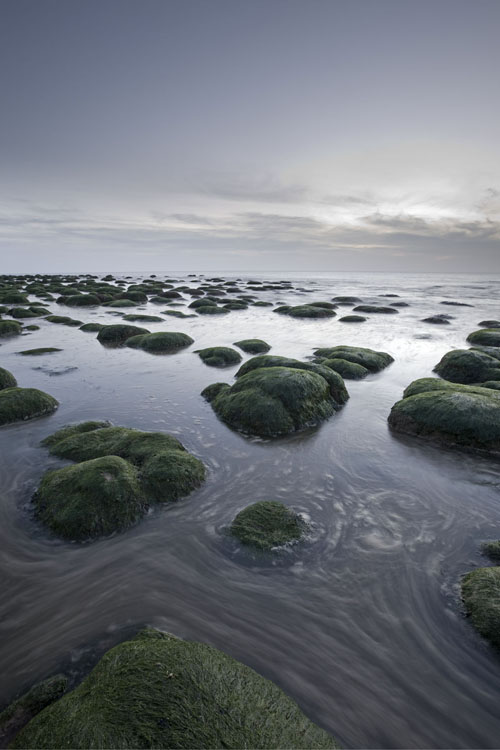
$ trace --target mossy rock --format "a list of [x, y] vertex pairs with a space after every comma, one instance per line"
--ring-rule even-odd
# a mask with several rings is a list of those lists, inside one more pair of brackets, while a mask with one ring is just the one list
[[230, 534], [236, 538], [242, 543], [263, 550], [270, 550], [298, 540], [303, 536], [306, 525], [302, 518], [282, 503], [274, 501], [263, 501], [254, 503], [237, 514], [230, 527]]
[[265, 437], [273, 437], [287, 434], [319, 423], [336, 413], [337, 404], [331, 394], [327, 380], [315, 372], [289, 367], [268, 367], [253, 370], [241, 376], [233, 386], [222, 387], [219, 383], [217, 390], [210, 386], [201, 393], [209, 401], [219, 418], [233, 428], [243, 433]]
[[353, 305], [361, 302], [362, 300], [355, 296], [349, 296], [343, 295], [345, 296], [337, 296], [333, 298], [333, 302], [342, 305]]
[[82, 325], [82, 321], [80, 320], [73, 319], [69, 317], [65, 316], [50, 315], [45, 317], [45, 321], [46, 320], [52, 323], [65, 325], [71, 327], [79, 327]]
[[384, 369], [394, 361], [393, 357], [385, 352], [377, 351], [366, 348], [340, 345], [339, 346], [316, 349], [314, 352], [315, 356], [321, 360], [326, 359], [343, 359], [349, 362], [360, 365], [373, 373], [379, 372]]
[[28, 749], [97, 748], [177, 748], [181, 750], [227, 748], [297, 748], [304, 750], [337, 747], [333, 738], [309, 720], [292, 700], [275, 685], [248, 667], [209, 645], [181, 640], [172, 635], [147, 629], [107, 652], [92, 671], [79, 686], [34, 718], [17, 736], [11, 747]]
[[98, 332], [97, 339], [100, 343], [110, 345], [123, 345], [129, 338], [150, 333], [148, 329], [143, 328], [127, 324], [115, 324], [111, 325], [106, 325]]
[[500, 540], [482, 543], [481, 548], [482, 552], [491, 559], [496, 562], [500, 562]]
[[91, 322], [92, 323], [87, 323], [81, 326], [80, 326], [79, 330], [81, 330], [85, 332], [98, 332], [103, 328], [106, 326], [104, 324]]
[[319, 375], [326, 380], [330, 388], [330, 393], [336, 404], [337, 409], [348, 401], [349, 396], [342, 377], [334, 371], [320, 364], [304, 362], [290, 358], [274, 355], [260, 355], [252, 358], [242, 365], [236, 374], [237, 378], [250, 372], [256, 369], [272, 367], [286, 367], [303, 370], [315, 373]]
[[217, 306], [217, 303], [209, 299], [205, 298], [199, 298], [201, 299], [196, 299], [188, 305], [189, 308], [196, 309], [200, 307], [210, 306], [215, 307]]
[[37, 389], [31, 388], [10, 387], [0, 391], [0, 425], [3, 425], [20, 421], [24, 421], [49, 414], [56, 410], [58, 406], [57, 400], [51, 396]]
[[197, 350], [197, 352], [204, 363], [210, 366], [219, 367], [225, 367], [237, 364], [241, 361], [242, 357], [237, 351], [229, 347], [211, 347], [200, 350]]
[[468, 614], [474, 627], [485, 638], [497, 649], [500, 649], [500, 567], [483, 567], [468, 573], [462, 578], [462, 597]]
[[116, 300], [112, 300], [104, 304], [105, 307], [118, 308], [128, 308], [137, 307], [140, 303], [127, 298], [123, 299], [121, 298]]
[[374, 314], [394, 314], [399, 312], [394, 306], [389, 307], [373, 305], [359, 305], [353, 308], [354, 312], [358, 312]]
[[331, 359], [327, 359], [322, 362], [323, 365], [337, 372], [345, 379], [351, 379], [356, 380], [364, 378], [371, 373], [367, 368], [359, 364], [340, 358], [333, 358]]
[[445, 314], [440, 314], [432, 316], [422, 319], [422, 322], [439, 325], [449, 325], [450, 323], [449, 316]]
[[230, 301], [232, 302], [225, 303], [223, 306], [224, 309], [229, 310], [247, 310], [248, 308], [248, 304], [242, 301]]
[[22, 331], [22, 326], [19, 322], [12, 320], [0, 320], [0, 337], [20, 334]]
[[496, 320], [484, 320], [478, 323], [478, 324], [481, 328], [486, 329], [496, 328], [500, 328], [500, 321]]
[[126, 339], [126, 347], [139, 348], [151, 353], [166, 353], [175, 352], [190, 345], [195, 342], [191, 337], [184, 333], [180, 332], [156, 332], [158, 333], [143, 334]]
[[500, 330], [496, 329], [481, 329], [468, 335], [467, 340], [470, 343], [477, 345], [497, 347], [500, 347]]
[[339, 322], [350, 323], [359, 323], [364, 322], [368, 319], [363, 316], [355, 315], [348, 315], [340, 318], [339, 317]]
[[163, 318], [158, 316], [143, 314], [127, 314], [123, 316], [123, 320], [130, 322], [163, 322]]
[[79, 541], [108, 535], [114, 532], [124, 530], [134, 524], [146, 511], [148, 506], [139, 480], [138, 471], [131, 463], [115, 455], [109, 455], [45, 473], [33, 500], [37, 517], [57, 535], [65, 539]]
[[443, 378], [454, 383], [471, 384], [490, 380], [494, 381], [500, 379], [500, 361], [496, 358], [485, 352], [475, 349], [464, 350], [458, 349], [449, 352], [443, 356], [439, 363], [435, 366], [434, 371]]
[[17, 353], [24, 356], [39, 356], [48, 353], [63, 351], [62, 349], [53, 347], [43, 347], [21, 351]]
[[8, 291], [4, 292], [0, 292], [0, 302], [3, 304], [28, 304], [29, 302], [27, 296], [17, 291]]
[[68, 306], [75, 307], [87, 307], [98, 306], [101, 304], [101, 300], [95, 295], [91, 294], [80, 294], [76, 295], [72, 295], [66, 298], [64, 304]]
[[260, 300], [260, 301], [251, 302], [252, 306], [263, 307], [272, 307], [272, 303], [270, 302]]
[[[128, 527], [144, 514], [149, 504], [174, 501], [189, 494], [203, 482], [205, 473], [203, 463], [187, 452], [178, 440], [165, 433], [144, 432], [122, 427], [113, 427], [109, 423], [92, 421], [66, 427], [41, 441], [51, 453], [61, 458], [77, 461], [78, 465], [50, 472], [43, 479], [35, 500], [41, 520], [61, 537], [78, 541], [108, 534]], [[111, 474], [106, 468], [105, 459], [118, 459]], [[112, 512], [107, 509], [114, 507], [115, 500], [107, 499], [107, 492], [119, 503]], [[87, 499], [87, 491], [95, 494], [93, 501]], [[84, 467], [81, 472], [69, 472], [79, 467]], [[60, 485], [64, 489], [59, 493], [55, 492]], [[103, 485], [102, 491], [96, 489], [99, 484]], [[50, 498], [57, 495], [57, 503]], [[123, 503], [123, 513], [119, 509]]]
[[258, 339], [246, 339], [234, 343], [234, 345], [239, 347], [241, 349], [246, 353], [253, 354], [259, 354], [268, 352], [271, 348], [269, 344], [262, 340]]
[[214, 315], [229, 314], [230, 311], [225, 308], [215, 305], [213, 306], [201, 306], [196, 308], [196, 313], [200, 315]]
[[32, 324], [29, 324], [24, 327], [23, 331], [33, 331], [40, 330], [40, 326]]
[[5, 369], [0, 367], [0, 390], [3, 390], [7, 388], [13, 388], [17, 386], [17, 381], [13, 374], [9, 371]]
[[406, 390], [402, 399], [393, 406], [388, 419], [390, 427], [398, 432], [430, 438], [448, 445], [481, 450], [496, 453], [500, 451], [500, 392], [477, 385], [469, 385], [455, 384], [437, 379], [427, 378], [415, 381]]
[[187, 314], [182, 312], [183, 311], [175, 310], [166, 310], [161, 312], [163, 313], [161, 314], [172, 316], [178, 318], [189, 318], [196, 317], [195, 313], [191, 314]]
[[312, 304], [308, 304], [288, 307], [286, 310], [280, 309], [275, 309], [275, 312], [281, 312], [291, 317], [296, 318], [314, 319], [321, 318], [330, 318], [336, 315], [335, 310], [329, 307], [324, 307], [323, 305], [310, 303]]
[[23, 307], [21, 308], [13, 308], [9, 310], [9, 315], [16, 319], [21, 319], [39, 317], [45, 314], [49, 314], [49, 310], [41, 309], [39, 307], [39, 312], [36, 308], [32, 309], [28, 307]]
[[66, 676], [58, 674], [36, 684], [28, 691], [16, 699], [5, 709], [0, 714], [0, 746], [6, 747], [11, 739], [36, 715], [50, 704], [61, 698], [67, 688], [68, 680]]

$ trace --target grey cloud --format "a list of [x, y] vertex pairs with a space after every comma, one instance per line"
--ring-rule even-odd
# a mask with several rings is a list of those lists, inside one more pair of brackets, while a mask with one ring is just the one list
[[284, 184], [272, 176], [255, 177], [226, 174], [204, 179], [196, 186], [200, 192], [221, 198], [237, 201], [256, 201], [266, 203], [297, 203], [307, 198], [308, 191], [305, 186], [294, 184], [290, 185]]

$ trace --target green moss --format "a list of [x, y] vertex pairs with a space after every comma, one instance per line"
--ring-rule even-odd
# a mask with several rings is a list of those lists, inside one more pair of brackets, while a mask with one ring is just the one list
[[481, 544], [481, 548], [483, 553], [484, 554], [494, 561], [499, 562], [500, 560], [500, 541], [492, 541]]
[[171, 635], [148, 629], [107, 652], [90, 674], [78, 687], [33, 719], [16, 737], [12, 748], [115, 748], [175, 748], [186, 750], [196, 748], [297, 748], [304, 749], [336, 748], [333, 738], [307, 719], [295, 703], [276, 686], [246, 666], [206, 644], [183, 641]]
[[324, 307], [319, 304], [307, 304], [295, 306], [281, 306], [281, 308], [276, 308], [273, 312], [279, 312], [294, 318], [309, 318], [311, 319], [333, 317], [336, 315], [335, 310], [328, 307]]
[[20, 334], [22, 330], [21, 324], [16, 321], [12, 320], [0, 320], [0, 337]]
[[0, 292], [0, 302], [3, 304], [28, 304], [29, 302], [28, 298], [23, 294], [17, 291], [12, 291]]
[[23, 330], [26, 331], [33, 331], [40, 330], [40, 326], [32, 324], [28, 325], [26, 325]]
[[482, 328], [490, 329], [493, 328], [500, 328], [500, 321], [496, 320], [484, 320], [478, 323], [478, 325]]
[[439, 314], [422, 319], [422, 322], [433, 324], [442, 325], [446, 325], [450, 324], [450, 316], [443, 314]]
[[359, 347], [354, 347], [341, 345], [333, 347], [316, 349], [314, 355], [321, 359], [343, 359], [349, 362], [360, 365], [373, 373], [378, 372], [386, 367], [394, 361], [393, 357], [387, 353]]
[[446, 444], [495, 452], [500, 451], [500, 392], [476, 385], [456, 385], [433, 379], [420, 379], [411, 384], [406, 390], [403, 399], [393, 406], [388, 420], [390, 427], [399, 432], [437, 439]]
[[19, 319], [39, 317], [44, 314], [48, 314], [50, 312], [47, 310], [38, 308], [38, 312], [36, 308], [23, 307], [21, 308], [12, 308], [8, 313], [14, 318]]
[[72, 295], [66, 298], [64, 304], [68, 306], [75, 307], [84, 307], [97, 306], [101, 304], [100, 299], [96, 295], [90, 294], [79, 294], [75, 295]]
[[500, 362], [495, 358], [485, 352], [474, 349], [463, 350], [457, 349], [449, 352], [443, 356], [439, 363], [435, 366], [434, 371], [439, 375], [446, 380], [456, 383], [468, 384], [491, 380], [500, 380]]
[[197, 352], [204, 363], [210, 366], [219, 367], [224, 367], [238, 364], [242, 358], [240, 354], [234, 349], [227, 347], [211, 347], [200, 350], [197, 350]]
[[231, 301], [224, 304], [223, 308], [227, 310], [244, 310], [248, 309], [248, 303], [246, 303], [242, 301]]
[[62, 349], [53, 347], [43, 347], [21, 351], [17, 353], [24, 356], [38, 356], [43, 354], [56, 352], [63, 351]]
[[54, 315], [49, 315], [44, 319], [52, 323], [60, 324], [72, 327], [78, 327], [82, 325], [82, 321], [70, 318], [71, 317]]
[[340, 358], [333, 358], [331, 359], [327, 359], [322, 362], [323, 365], [339, 373], [343, 378], [356, 380], [364, 378], [371, 372], [365, 367], [359, 364]]
[[189, 318], [196, 317], [195, 313], [191, 314], [186, 314], [181, 311], [175, 310], [166, 310], [161, 312], [163, 313], [161, 314], [172, 316], [178, 318]]
[[357, 323], [364, 322], [367, 320], [365, 317], [357, 315], [348, 315], [340, 318], [339, 317], [339, 322], [352, 323]]
[[58, 407], [58, 402], [51, 396], [39, 390], [31, 388], [10, 387], [0, 391], [0, 425], [3, 425], [19, 421], [23, 421], [52, 413]]
[[235, 516], [229, 532], [242, 543], [263, 550], [268, 550], [298, 540], [304, 535], [305, 524], [302, 518], [282, 503], [274, 501], [260, 501], [249, 506]]
[[333, 298], [333, 302], [343, 305], [353, 305], [361, 302], [361, 299], [355, 296], [337, 296]]
[[65, 676], [59, 674], [51, 677], [35, 685], [28, 691], [12, 702], [0, 715], [0, 743], [2, 747], [7, 747], [8, 742], [36, 715], [46, 707], [60, 698], [66, 692], [68, 680]]
[[212, 306], [201, 306], [196, 308], [196, 313], [200, 315], [215, 315], [228, 314], [229, 310], [225, 309], [225, 308], [216, 305]]
[[462, 580], [462, 595], [465, 606], [472, 623], [479, 633], [498, 649], [500, 648], [500, 567], [483, 567], [475, 570], [465, 575]]
[[193, 309], [197, 309], [197, 308], [210, 306], [213, 307], [217, 307], [217, 303], [209, 299], [205, 298], [200, 298], [202, 299], [196, 299], [192, 302], [190, 303], [188, 307]]
[[319, 375], [328, 382], [330, 393], [335, 402], [335, 409], [346, 403], [349, 397], [345, 384], [341, 376], [331, 369], [319, 364], [304, 362], [290, 358], [273, 355], [261, 355], [254, 357], [243, 364], [236, 374], [237, 378], [250, 372], [256, 369], [272, 367], [284, 367], [302, 370], [315, 373]]
[[469, 343], [487, 346], [500, 347], [500, 330], [496, 329], [482, 329], [469, 334], [467, 340]]
[[81, 330], [85, 332], [98, 332], [103, 328], [105, 327], [104, 324], [97, 323], [91, 322], [92, 323], [87, 323], [81, 326], [79, 330]]
[[164, 322], [162, 317], [144, 314], [127, 314], [123, 316], [124, 320], [131, 322]]
[[392, 307], [379, 306], [373, 305], [359, 305], [353, 308], [354, 312], [386, 314], [392, 314], [400, 312], [396, 308]]
[[129, 299], [118, 299], [116, 300], [112, 300], [104, 304], [104, 306], [114, 308], [129, 308], [136, 307], [139, 303]]
[[237, 346], [245, 352], [252, 354], [256, 354], [265, 353], [270, 350], [271, 346], [264, 341], [259, 339], [246, 339], [234, 343], [235, 346]]
[[17, 381], [13, 374], [9, 371], [5, 369], [0, 367], [0, 390], [8, 388], [17, 387]]
[[33, 500], [37, 517], [57, 535], [65, 539], [79, 541], [108, 535], [116, 531], [121, 531], [133, 525], [147, 510], [147, 504], [139, 480], [137, 469], [127, 461], [115, 455], [108, 455], [49, 472], [43, 477]]
[[101, 344], [116, 345], [120, 345], [125, 343], [131, 337], [150, 333], [149, 330], [135, 326], [126, 324], [116, 324], [112, 325], [106, 325], [98, 332], [97, 339]]
[[126, 340], [126, 346], [134, 348], [139, 348], [151, 353], [166, 353], [175, 352], [190, 345], [195, 342], [191, 337], [186, 334], [179, 332], [157, 332], [159, 333], [145, 334], [131, 337]]

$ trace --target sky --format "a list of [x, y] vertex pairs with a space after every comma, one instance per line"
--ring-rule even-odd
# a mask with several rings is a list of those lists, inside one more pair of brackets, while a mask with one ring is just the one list
[[0, 0], [0, 245], [3, 273], [134, 270], [166, 273], [268, 271], [500, 272], [500, 0], [10, 0]]

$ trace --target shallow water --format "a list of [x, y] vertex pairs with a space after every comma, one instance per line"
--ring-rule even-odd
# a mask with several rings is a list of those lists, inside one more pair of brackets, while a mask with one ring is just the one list
[[[411, 305], [392, 315], [371, 315], [363, 325], [338, 323], [352, 308], [339, 307], [337, 318], [307, 321], [275, 315], [270, 308], [253, 307], [224, 316], [175, 319], [144, 325], [152, 331], [177, 330], [191, 334], [196, 344], [177, 354], [157, 357], [138, 350], [103, 348], [93, 334], [35, 319], [41, 331], [1, 341], [0, 365], [14, 372], [20, 385], [42, 388], [61, 401], [55, 415], [0, 430], [0, 547], [2, 594], [0, 602], [1, 702], [8, 702], [18, 691], [61, 668], [72, 670], [75, 680], [106, 649], [147, 623], [219, 647], [283, 687], [312, 719], [334, 734], [345, 747], [396, 748], [496, 748], [500, 741], [500, 660], [465, 619], [458, 589], [461, 574], [486, 563], [478, 548], [482, 540], [500, 538], [500, 463], [491, 459], [441, 448], [388, 432], [387, 415], [410, 381], [428, 376], [446, 350], [466, 347], [465, 337], [482, 319], [500, 317], [500, 277], [380, 274], [289, 276], [295, 285], [315, 292], [260, 292], [257, 297], [281, 304], [328, 300], [335, 295], [357, 295], [367, 303], [387, 304], [397, 300], [378, 296], [392, 292]], [[201, 489], [170, 507], [157, 510], [128, 532], [88, 545], [69, 544], [49, 537], [32, 517], [29, 500], [45, 469], [63, 465], [38, 444], [41, 439], [65, 424], [95, 418], [141, 429], [165, 430], [175, 435], [208, 467], [208, 479]], [[271, 442], [245, 438], [221, 424], [199, 394], [208, 383], [231, 381], [237, 366], [221, 370], [205, 366], [192, 350], [250, 337], [261, 337], [272, 345], [271, 353], [304, 359], [317, 347], [344, 343], [388, 351], [396, 360], [388, 369], [363, 381], [346, 381], [351, 398], [340, 412], [318, 428]], [[236, 548], [223, 533], [238, 510], [261, 499], [278, 499], [309, 516], [313, 528], [306, 542], [284, 553], [273, 563]], [[88, 321], [121, 322], [109, 312], [70, 308], [50, 303], [51, 312]], [[18, 350], [44, 346], [61, 347], [63, 352], [23, 358]], [[420, 319], [443, 311], [455, 317], [447, 327], [422, 323]], [[137, 311], [160, 315], [164, 307], [148, 303]], [[474, 307], [441, 306], [445, 299], [466, 302]], [[249, 276], [272, 280], [273, 274]]]

